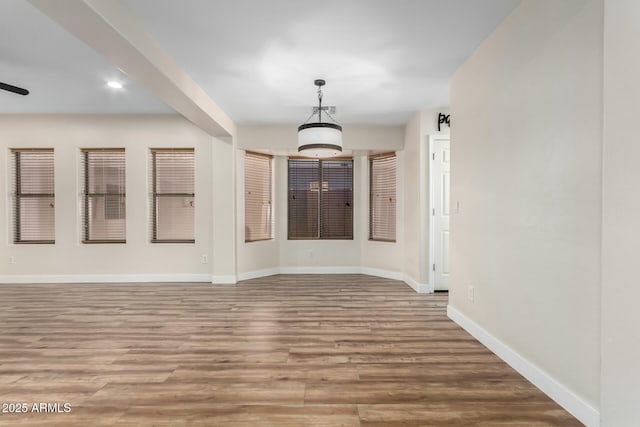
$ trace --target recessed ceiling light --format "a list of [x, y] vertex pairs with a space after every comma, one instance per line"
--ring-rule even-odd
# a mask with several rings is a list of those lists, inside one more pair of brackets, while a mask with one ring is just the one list
[[121, 83], [117, 81], [108, 81], [107, 84], [107, 86], [113, 89], [122, 89], [123, 87], [122, 83]]

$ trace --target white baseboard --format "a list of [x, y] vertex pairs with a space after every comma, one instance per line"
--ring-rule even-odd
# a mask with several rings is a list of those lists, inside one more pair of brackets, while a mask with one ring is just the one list
[[270, 276], [280, 274], [280, 268], [277, 267], [273, 268], [246, 272], [238, 274], [238, 281], [241, 281]]
[[403, 281], [403, 274], [399, 272], [396, 272], [378, 269], [366, 267], [361, 267], [361, 274], [390, 279], [394, 280]]
[[427, 284], [419, 284], [418, 289], [418, 293], [426, 293], [430, 294], [435, 292], [434, 287], [433, 285]]
[[400, 280], [404, 281], [406, 283], [418, 293], [432, 293], [434, 292], [433, 287], [428, 284], [422, 284], [420, 283], [410, 276], [405, 274]]
[[460, 326], [543, 392], [588, 427], [598, 427], [600, 423], [600, 412], [555, 379], [485, 330], [465, 315], [450, 305], [447, 305], [447, 316]]
[[400, 272], [391, 271], [366, 267], [277, 267], [273, 268], [242, 273], [238, 275], [238, 281], [246, 280], [280, 274], [362, 274], [395, 280], [402, 281], [408, 284], [418, 293], [433, 293], [433, 288], [426, 284], [419, 284], [409, 277], [404, 275]]
[[113, 275], [8, 275], [0, 276], [0, 283], [15, 284], [40, 283], [119, 283], [174, 282], [206, 282], [214, 284], [235, 284], [240, 281], [280, 274], [363, 274], [395, 280], [404, 281], [418, 293], [433, 293], [432, 287], [427, 284], [420, 284], [410, 277], [402, 273], [366, 267], [356, 267], [347, 266], [343, 267], [279, 267], [242, 273], [237, 276], [232, 275], [186, 274], [135, 274]]
[[0, 283], [10, 284], [51, 283], [131, 283], [160, 282], [211, 282], [211, 275], [207, 274], [125, 274], [123, 275], [10, 275], [0, 276]]
[[343, 267], [338, 266], [336, 267], [279, 267], [280, 274], [361, 274], [361, 267], [341, 266]]
[[232, 285], [237, 283], [237, 277], [234, 275], [214, 275], [209, 277], [212, 284], [228, 284]]

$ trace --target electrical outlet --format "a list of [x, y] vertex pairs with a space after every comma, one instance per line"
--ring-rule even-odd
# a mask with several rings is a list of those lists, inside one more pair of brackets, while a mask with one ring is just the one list
[[475, 296], [475, 289], [473, 286], [469, 286], [468, 289], [468, 297], [469, 301], [474, 302]]
[[202, 264], [207, 264], [208, 262], [208, 255], [204, 254], [202, 255], [201, 256], [201, 260]]
[[9, 256], [8, 262], [9, 264], [13, 264], [17, 263], [15, 261], [15, 257], [13, 256]]

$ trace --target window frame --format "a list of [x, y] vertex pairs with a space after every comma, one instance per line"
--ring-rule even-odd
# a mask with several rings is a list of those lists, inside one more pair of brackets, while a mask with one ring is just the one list
[[[369, 156], [368, 160], [369, 166], [369, 205], [368, 238], [369, 241], [383, 242], [395, 243], [397, 240], [397, 157], [396, 152], [388, 152]], [[393, 159], [394, 161], [393, 203], [394, 218], [395, 222], [393, 225], [393, 238], [378, 237], [374, 236], [374, 224], [375, 220], [374, 199], [375, 195], [373, 186], [374, 180], [374, 163], [378, 161], [386, 160]]]
[[[244, 184], [244, 193], [245, 197], [244, 201], [245, 217], [244, 215], [245, 225], [245, 234], [244, 239], [245, 243], [273, 240], [274, 238], [274, 217], [273, 212], [274, 208], [273, 197], [273, 156], [268, 154], [260, 153], [246, 150], [245, 153]], [[265, 237], [253, 239], [247, 238], [246, 228], [247, 226], [247, 184], [248, 178], [247, 174], [246, 159], [249, 157], [260, 158], [268, 160], [268, 200], [269, 210], [268, 208], [266, 223], [269, 224], [269, 231], [268, 233], [269, 237]]]
[[[82, 195], [83, 199], [82, 212], [82, 244], [126, 244], [126, 153], [125, 148], [81, 148], [83, 172], [83, 191]], [[125, 235], [124, 239], [90, 239], [90, 221], [89, 200], [92, 198], [102, 197], [104, 201], [105, 219], [107, 221], [107, 203], [110, 196], [117, 196], [119, 202], [122, 197], [125, 203], [124, 218], [119, 218], [125, 221], [124, 233]], [[117, 153], [123, 154], [123, 162], [124, 184], [122, 192], [112, 192], [106, 191], [103, 193], [92, 193], [89, 191], [91, 187], [89, 170], [90, 166], [89, 157], [90, 153]], [[106, 184], [107, 190], [110, 184]]]
[[[15, 148], [11, 149], [12, 159], [13, 199], [13, 244], [21, 245], [24, 244], [55, 244], [55, 153], [54, 148]], [[50, 206], [53, 210], [53, 229], [54, 239], [49, 239], [25, 240], [21, 238], [21, 226], [23, 213], [21, 207], [21, 200], [31, 198], [52, 198], [53, 200]], [[51, 153], [52, 171], [54, 183], [53, 187], [54, 191], [51, 193], [24, 193], [22, 190], [21, 180], [22, 178], [21, 173], [22, 172], [20, 155], [23, 153]]]
[[[150, 148], [151, 174], [151, 237], [150, 242], [155, 244], [158, 243], [178, 243], [195, 244], [195, 171], [196, 167], [195, 160], [195, 148], [182, 147], [180, 148]], [[157, 210], [159, 197], [181, 197], [193, 199], [193, 219], [194, 235], [192, 239], [158, 239], [158, 219]], [[157, 188], [157, 166], [156, 155], [159, 153], [170, 153], [168, 152], [183, 153], [187, 152], [192, 154], [193, 158], [193, 183], [194, 193], [158, 193]]]
[[[337, 157], [321, 159], [316, 159], [305, 157], [300, 157], [292, 156], [288, 158], [287, 167], [287, 240], [324, 240], [328, 241], [335, 240], [354, 240], [354, 164], [353, 157]], [[318, 177], [315, 184], [319, 187], [322, 181], [322, 191], [319, 190], [317, 208], [317, 219], [318, 223], [315, 237], [300, 237], [292, 236], [291, 227], [291, 214], [292, 202], [290, 182], [291, 166], [292, 161], [297, 162], [302, 161], [306, 161], [310, 163], [318, 163], [317, 171]], [[350, 162], [349, 175], [351, 187], [350, 212], [350, 221], [351, 228], [349, 236], [329, 237], [325, 237], [323, 224], [324, 220], [323, 216], [325, 205], [323, 194], [325, 187], [325, 182], [327, 182], [326, 191], [330, 191], [328, 183], [324, 178], [324, 171], [323, 164], [326, 162]]]

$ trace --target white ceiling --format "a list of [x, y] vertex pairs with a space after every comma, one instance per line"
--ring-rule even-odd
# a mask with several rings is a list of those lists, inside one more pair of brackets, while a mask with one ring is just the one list
[[[415, 111], [448, 106], [448, 81], [452, 74], [520, 0], [327, 0], [323, 2], [305, 2], [298, 0], [121, 0], [129, 13], [195, 82], [238, 124], [298, 124], [306, 119], [317, 100], [313, 79], [326, 78], [325, 104], [338, 106], [337, 119], [342, 124], [404, 124]], [[3, 12], [0, 16], [0, 81], [28, 88], [32, 94], [24, 97], [0, 91], [0, 112], [147, 113], [165, 113], [171, 110], [78, 39], [71, 35], [24, 0], [1, 0]], [[124, 79], [125, 89], [117, 92], [106, 90], [105, 81], [112, 78]]]
[[[151, 95], [142, 87], [128, 80], [125, 75], [86, 45], [52, 21], [24, 0], [0, 0], [0, 82], [26, 88], [31, 92], [28, 96], [21, 96], [0, 90], [0, 113], [172, 113], [171, 109]], [[118, 79], [126, 85], [126, 90], [116, 91], [107, 89], [106, 82], [111, 79]]]

